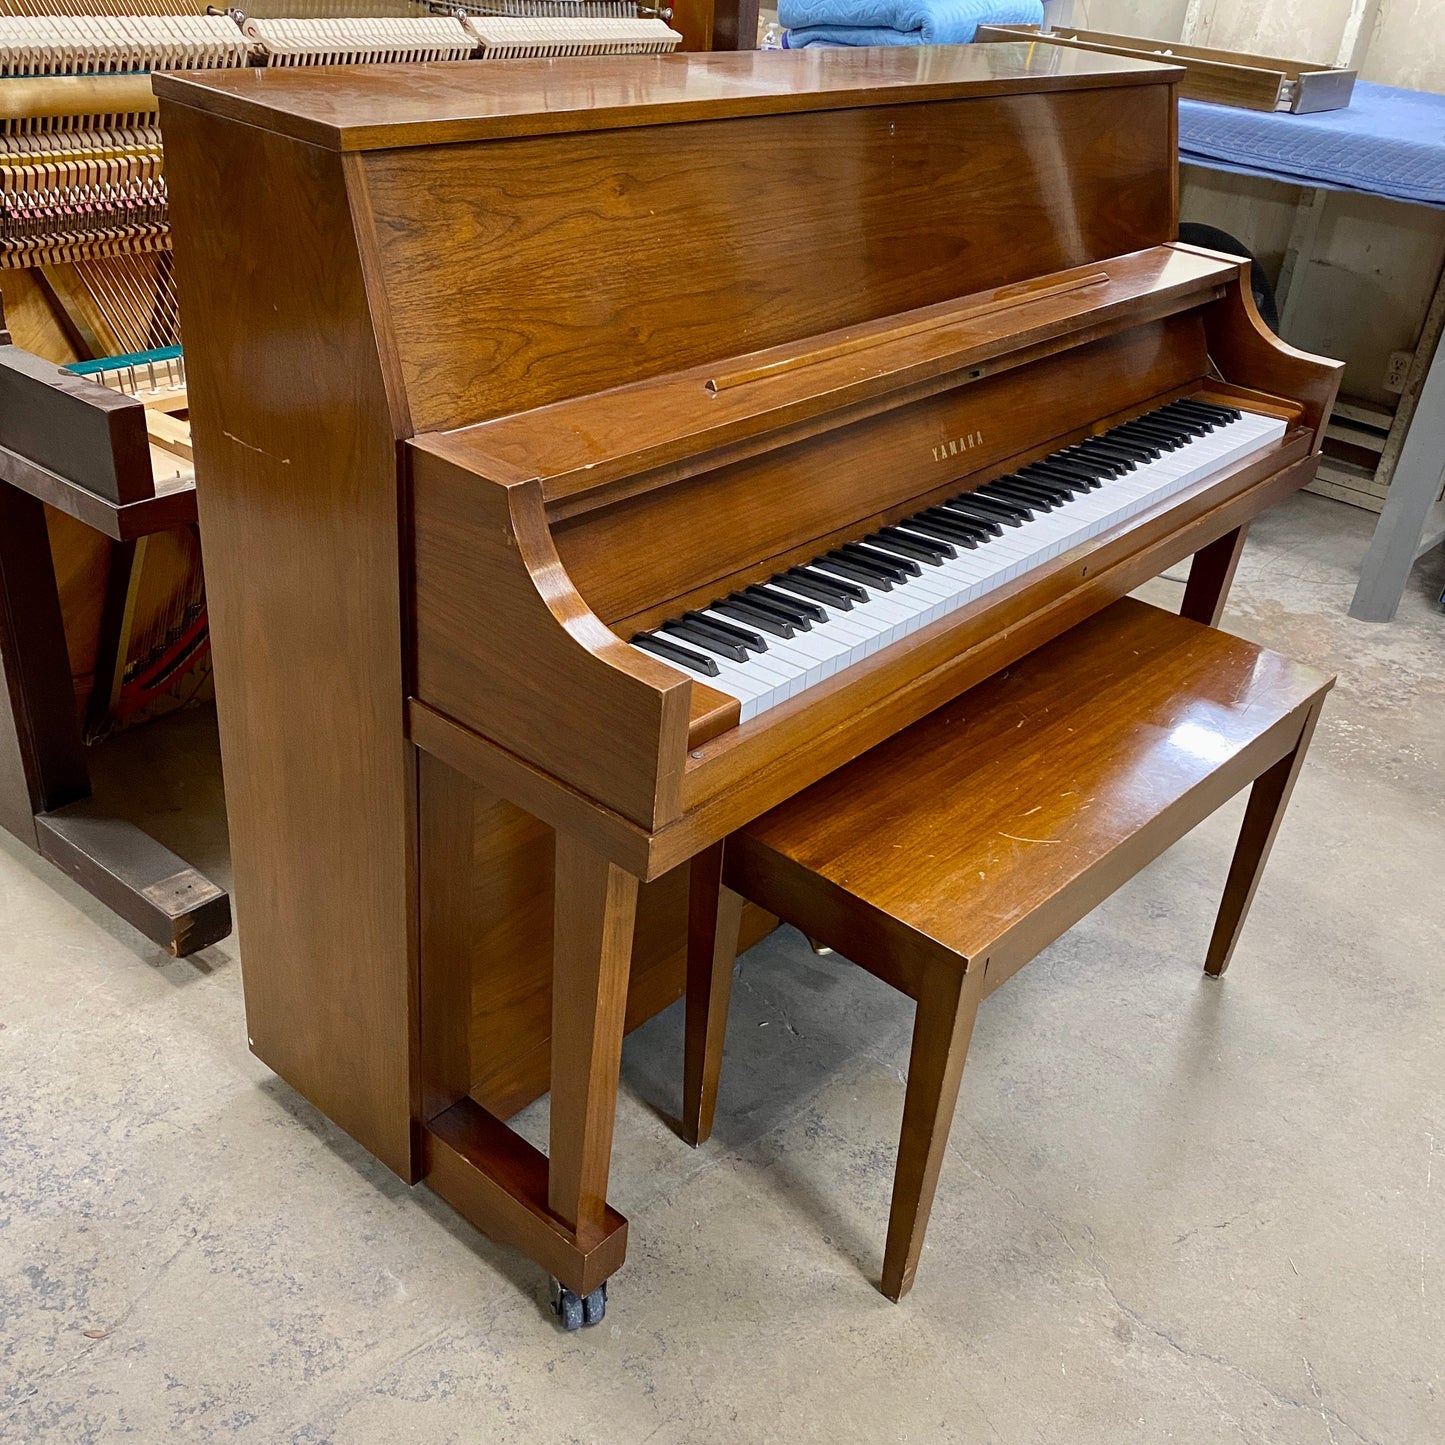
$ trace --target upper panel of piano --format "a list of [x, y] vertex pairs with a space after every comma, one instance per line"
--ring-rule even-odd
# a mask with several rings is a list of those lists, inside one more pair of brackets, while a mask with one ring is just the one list
[[[512, 63], [479, 76], [466, 66], [157, 78], [159, 96], [317, 146], [361, 153], [349, 185], [363, 219], [358, 243], [389, 315], [409, 432], [444, 430], [1161, 243], [1175, 233], [1172, 70], [1103, 56], [1035, 55], [1025, 46], [793, 53], [772, 52]], [[476, 284], [437, 285], [440, 275], [472, 278]]]

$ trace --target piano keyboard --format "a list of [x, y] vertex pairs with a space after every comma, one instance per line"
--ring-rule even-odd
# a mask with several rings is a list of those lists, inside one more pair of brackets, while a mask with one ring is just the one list
[[699, 675], [714, 689], [739, 699], [743, 723], [1071, 549], [1127, 520], [1286, 434], [1285, 421], [1229, 407], [1181, 399], [885, 528], [677, 618], [631, 638], [632, 647]]

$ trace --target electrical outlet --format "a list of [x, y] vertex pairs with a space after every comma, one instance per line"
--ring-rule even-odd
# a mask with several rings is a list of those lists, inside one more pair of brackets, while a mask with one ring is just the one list
[[1383, 388], [1398, 395], [1404, 392], [1412, 362], [1414, 358], [1412, 353], [1405, 351], [1397, 351], [1390, 355], [1383, 383]]

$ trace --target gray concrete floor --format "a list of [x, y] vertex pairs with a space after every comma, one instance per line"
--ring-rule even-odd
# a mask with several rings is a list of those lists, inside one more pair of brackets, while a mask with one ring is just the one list
[[[7, 1442], [208, 1439], [260, 1442], [1000, 1441], [1005, 1442], [1441, 1442], [1445, 1428], [1445, 618], [1435, 608], [1445, 557], [1420, 565], [1399, 622], [1378, 628], [1344, 616], [1370, 519], [1337, 503], [1302, 495], [1261, 522], [1245, 556], [1227, 626], [1341, 674], [1265, 884], [1227, 981], [1204, 982], [1200, 964], [1240, 805], [1212, 819], [1056, 945], [982, 1009], [917, 1289], [901, 1307], [876, 1293], [911, 1017], [908, 1005], [848, 964], [812, 956], [795, 933], [780, 932], [742, 960], [715, 1140], [693, 1154], [670, 1131], [680, 1080], [681, 1011], [671, 1009], [628, 1040], [612, 1198], [631, 1219], [631, 1253], [600, 1329], [565, 1337], [543, 1319], [541, 1272], [480, 1237], [425, 1191], [404, 1188], [247, 1054], [234, 940], [188, 962], [169, 961], [9, 839], [0, 840], [0, 1438]], [[202, 866], [225, 875], [224, 829], [210, 720], [197, 714], [139, 733], [108, 759], [107, 786], [129, 786], [153, 829]], [[1148, 595], [1174, 601], [1179, 586], [1160, 579]]]

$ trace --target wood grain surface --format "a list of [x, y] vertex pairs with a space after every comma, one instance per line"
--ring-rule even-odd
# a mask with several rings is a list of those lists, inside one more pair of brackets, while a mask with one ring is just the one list
[[339, 156], [184, 108], [166, 107], [164, 122], [207, 583], [248, 1025], [253, 1049], [265, 1062], [399, 1174], [414, 1179], [420, 1163], [413, 1153], [415, 974], [413, 761], [403, 733], [402, 614], [396, 442]]
[[473, 140], [588, 131], [855, 106], [919, 104], [970, 95], [979, 96], [1169, 84], [1183, 76], [1178, 68], [1102, 55], [1072, 55], [1021, 44], [1016, 46], [867, 48], [849, 51], [771, 51], [521, 60], [483, 66], [473, 62], [213, 71], [154, 75], [151, 82], [161, 100], [192, 107], [331, 149], [354, 151], [453, 144]]
[[[612, 387], [1160, 244], [1175, 234], [1167, 187], [1167, 85], [946, 101], [931, 106], [854, 108], [478, 145], [374, 153], [363, 159], [403, 376], [418, 432], [442, 430]], [[472, 339], [464, 349], [438, 345], [438, 337], [460, 333]], [[463, 284], [438, 288], [437, 273], [456, 275]], [[1038, 137], [1020, 153], [1018, 135]]]

